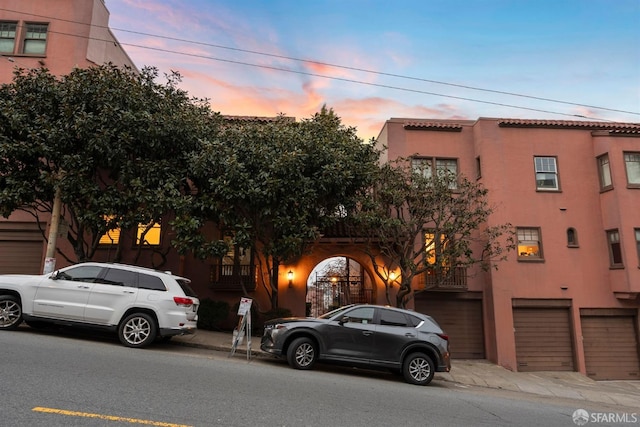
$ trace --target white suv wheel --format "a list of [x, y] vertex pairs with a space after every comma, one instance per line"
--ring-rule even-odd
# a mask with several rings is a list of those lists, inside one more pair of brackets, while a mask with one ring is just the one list
[[151, 343], [155, 340], [157, 332], [155, 321], [151, 316], [145, 313], [133, 313], [125, 318], [121, 323], [118, 330], [119, 339], [123, 345], [130, 347], [143, 347]]

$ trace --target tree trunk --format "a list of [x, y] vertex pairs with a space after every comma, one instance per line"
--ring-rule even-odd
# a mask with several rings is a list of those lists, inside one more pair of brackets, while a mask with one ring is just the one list
[[272, 292], [271, 293], [271, 306], [274, 310], [278, 308], [278, 287], [279, 265], [279, 260], [272, 258], [272, 271], [271, 269], [272, 274], [270, 279]]

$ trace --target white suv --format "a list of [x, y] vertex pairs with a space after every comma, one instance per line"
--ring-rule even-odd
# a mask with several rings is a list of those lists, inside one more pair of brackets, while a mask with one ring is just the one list
[[51, 274], [39, 275], [0, 275], [0, 330], [15, 330], [23, 320], [29, 325], [35, 327], [50, 323], [100, 328], [115, 331], [123, 345], [130, 347], [143, 347], [160, 338], [168, 339], [172, 336], [195, 332], [197, 325], [198, 298], [189, 285], [190, 281], [185, 278], [154, 270], [129, 265], [88, 262], [63, 268]]

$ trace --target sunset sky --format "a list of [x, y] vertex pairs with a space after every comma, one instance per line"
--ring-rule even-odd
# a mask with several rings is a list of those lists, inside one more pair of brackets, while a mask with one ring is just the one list
[[394, 2], [373, 0], [106, 0], [112, 31], [138, 67], [155, 66], [162, 72], [177, 70], [184, 77], [181, 87], [194, 97], [210, 99], [212, 109], [226, 115], [274, 116], [280, 113], [298, 118], [309, 118], [324, 105], [333, 108], [347, 126], [354, 126], [363, 140], [377, 137], [386, 119], [393, 117], [447, 119], [476, 119], [480, 117], [529, 118], [564, 120], [590, 119], [640, 122], [640, 0], [399, 0]]

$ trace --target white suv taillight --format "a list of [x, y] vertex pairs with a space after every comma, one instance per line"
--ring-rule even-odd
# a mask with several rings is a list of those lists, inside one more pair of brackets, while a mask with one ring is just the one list
[[193, 305], [194, 301], [190, 298], [174, 296], [173, 298], [175, 303], [179, 306], [189, 307]]

